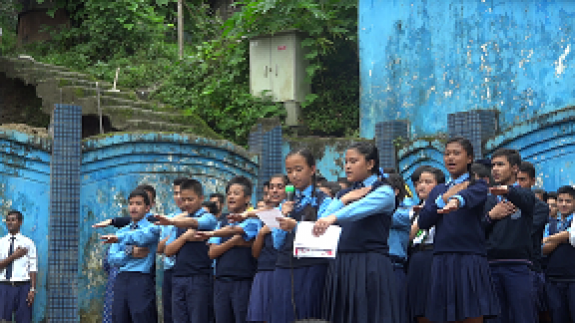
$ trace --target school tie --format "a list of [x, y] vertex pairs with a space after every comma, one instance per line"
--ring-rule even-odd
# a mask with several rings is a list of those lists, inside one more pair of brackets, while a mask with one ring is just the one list
[[358, 182], [354, 183], [354, 184], [352, 188], [354, 190], [362, 188], [366, 187], [365, 186], [363, 182]]
[[135, 230], [138, 229], [139, 226], [135, 223], [132, 223], [130, 227], [131, 230]]
[[[10, 281], [12, 274], [13, 262], [11, 262], [6, 268], [6, 280]], [[13, 254], [14, 250], [14, 245], [15, 237], [10, 237], [11, 241], [9, 249], [8, 256], [10, 256]]]

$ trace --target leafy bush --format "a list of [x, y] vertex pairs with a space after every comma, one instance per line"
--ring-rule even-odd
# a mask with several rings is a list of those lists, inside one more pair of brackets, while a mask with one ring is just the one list
[[239, 144], [246, 144], [249, 130], [259, 118], [281, 116], [285, 113], [282, 105], [251, 96], [249, 86], [249, 37], [292, 29], [304, 31], [308, 36], [303, 45], [308, 49], [310, 65], [307, 70], [314, 94], [309, 96], [303, 106], [305, 124], [311, 134], [341, 136], [356, 133], [359, 125], [359, 81], [357, 45], [357, 2], [348, 0], [264, 0], [239, 2], [235, 4], [240, 9], [225, 21], [213, 12], [213, 8], [201, 0], [187, 0], [186, 5], [185, 27], [189, 40], [186, 45], [183, 59], [179, 61], [173, 23], [175, 18], [175, 0], [57, 0], [71, 13], [72, 28], [54, 35], [54, 41], [26, 48], [25, 52], [49, 63], [67, 66], [79, 71], [89, 73], [99, 79], [112, 81], [117, 67], [121, 68], [119, 86], [151, 92], [151, 97], [178, 109], [199, 115], [219, 134]]

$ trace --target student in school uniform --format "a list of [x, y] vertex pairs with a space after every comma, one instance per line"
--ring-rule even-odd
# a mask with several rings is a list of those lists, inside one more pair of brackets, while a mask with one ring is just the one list
[[389, 252], [389, 258], [391, 259], [395, 275], [397, 292], [396, 296], [399, 304], [400, 314], [400, 322], [407, 322], [407, 298], [406, 267], [408, 258], [407, 253], [409, 242], [409, 237], [411, 229], [411, 222], [410, 215], [412, 208], [411, 198], [407, 196], [406, 185], [402, 177], [398, 174], [388, 174], [386, 180], [391, 185], [398, 198], [401, 203], [396, 209], [393, 214], [388, 238]]
[[[143, 190], [135, 190], [128, 197], [130, 215], [132, 222], [130, 226], [119, 229], [115, 235], [106, 235], [101, 237], [104, 243], [112, 243], [109, 254], [109, 261], [111, 265], [120, 267], [114, 288], [114, 300], [112, 309], [114, 322], [157, 322], [157, 313], [155, 293], [155, 280], [152, 271], [154, 269], [156, 249], [160, 236], [160, 228], [148, 221], [145, 216], [150, 211], [150, 201], [147, 193]], [[143, 257], [135, 257], [136, 251], [132, 250], [143, 247], [148, 250]]]
[[322, 235], [329, 226], [336, 223], [341, 226], [342, 232], [339, 241], [337, 257], [328, 270], [324, 300], [324, 317], [332, 323], [347, 322], [400, 322], [400, 311], [392, 264], [389, 258], [388, 235], [396, 205], [400, 205], [401, 198], [380, 174], [378, 152], [376, 147], [369, 143], [358, 143], [349, 147], [345, 156], [345, 169], [348, 180], [353, 183], [350, 189], [342, 190], [323, 213], [324, 217], [316, 221], [314, 228], [314, 235]]
[[468, 140], [461, 137], [454, 137], [447, 142], [444, 153], [444, 162], [452, 180], [448, 184], [438, 184], [431, 192], [419, 214], [418, 224], [421, 229], [429, 229], [435, 225], [434, 252], [432, 264], [432, 274], [427, 303], [425, 317], [433, 322], [459, 321], [468, 323], [483, 322], [483, 318], [497, 316], [500, 311], [496, 293], [492, 283], [489, 266], [486, 258], [485, 235], [482, 225], [483, 211], [488, 191], [487, 183], [483, 180], [470, 179], [468, 171], [473, 161], [473, 146]]
[[533, 277], [531, 271], [531, 267], [533, 256], [533, 242], [532, 235], [534, 219], [533, 213], [536, 201], [535, 196], [531, 190], [522, 188], [517, 182], [517, 175], [522, 158], [517, 150], [503, 148], [494, 152], [491, 158], [492, 166], [492, 175], [496, 185], [492, 188], [485, 204], [485, 217], [484, 221], [487, 240], [487, 257], [491, 268], [491, 272], [501, 309], [501, 315], [493, 321], [504, 323], [519, 322], [534, 323], [538, 320], [538, 316], [533, 291]]
[[[175, 264], [175, 257], [169, 257], [164, 255], [166, 245], [175, 240], [175, 235], [171, 233], [174, 231], [172, 226], [165, 226], [161, 228], [162, 232], [160, 240], [157, 250], [157, 254], [163, 255], [163, 271], [162, 294], [163, 318], [164, 323], [173, 323], [172, 312], [172, 286], [173, 268]], [[188, 179], [184, 177], [178, 177], [173, 182], [172, 189], [174, 202], [178, 210], [168, 215], [169, 218], [173, 218], [184, 211], [182, 208], [182, 202], [180, 194], [180, 185]]]
[[[132, 220], [130, 216], [123, 216], [121, 217], [116, 217], [111, 219], [107, 219], [93, 225], [92, 224], [92, 228], [103, 228], [109, 226], [113, 226], [117, 228], [121, 228], [131, 224]], [[155, 207], [156, 191], [154, 187], [148, 184], [140, 184], [133, 190], [144, 190], [148, 195], [151, 207], [149, 212], [146, 214], [146, 218], [152, 222], [156, 220], [152, 215], [151, 210]]]
[[[210, 244], [209, 255], [211, 259], [215, 259], [214, 306], [216, 323], [241, 323], [246, 322], [249, 301], [252, 282], [257, 268], [257, 260], [253, 257], [251, 247], [252, 241], [244, 239], [243, 235], [238, 234], [230, 237], [211, 237], [208, 242]], [[240, 214], [246, 211], [252, 194], [252, 182], [244, 176], [236, 176], [228, 182], [226, 189], [227, 199], [227, 208], [230, 213]], [[216, 231], [236, 223], [231, 222], [224, 216], [219, 222]]]
[[[247, 319], [248, 322], [269, 322], [273, 311], [272, 305], [273, 281], [274, 271], [278, 252], [274, 247], [270, 228], [264, 225], [260, 230], [253, 243], [252, 248], [252, 254], [258, 261], [257, 272], [254, 278], [250, 295]], [[279, 174], [271, 178], [269, 182], [268, 199], [268, 206], [273, 207], [278, 207], [281, 202], [286, 198], [285, 187], [288, 183], [287, 178], [283, 175]]]
[[173, 322], [180, 323], [197, 323], [210, 322], [213, 318], [213, 287], [212, 262], [208, 255], [208, 247], [203, 239], [196, 239], [195, 234], [202, 230], [213, 230], [217, 224], [217, 220], [214, 215], [207, 212], [201, 207], [204, 197], [201, 183], [193, 179], [188, 179], [180, 184], [180, 198], [185, 215], [172, 218], [164, 216], [156, 216], [158, 225], [169, 225], [174, 226], [170, 235], [174, 236], [175, 240], [167, 243], [164, 252], [167, 257], [176, 257], [172, 275], [172, 312]]
[[[533, 256], [531, 260], [532, 264], [533, 293], [540, 322], [547, 322], [550, 320], [548, 312], [547, 299], [545, 289], [545, 276], [542, 267], [542, 261], [541, 242], [544, 236], [545, 227], [548, 222], [549, 206], [537, 197], [533, 211], [533, 228], [531, 233], [532, 239]], [[524, 161], [520, 164], [517, 176], [517, 183], [524, 189], [531, 190], [536, 181], [536, 171], [534, 165], [528, 162]]]
[[[575, 322], [575, 231], [572, 224], [575, 210], [575, 189], [571, 186], [562, 186], [557, 191], [557, 202], [560, 215], [563, 220], [557, 233], [545, 237], [543, 241], [543, 254], [548, 255], [548, 261], [546, 271], [546, 290], [548, 298], [548, 304], [551, 317], [553, 323]], [[554, 231], [552, 227], [550, 234]]]
[[315, 221], [322, 213], [330, 202], [332, 200], [317, 188], [315, 159], [309, 150], [303, 149], [290, 152], [285, 159], [285, 166], [290, 183], [296, 188], [295, 201], [286, 201], [281, 204], [281, 211], [286, 217], [279, 220], [281, 229], [272, 229], [272, 235], [274, 246], [278, 251], [276, 266], [274, 271], [273, 282], [272, 305], [273, 311], [270, 323], [290, 323], [296, 320], [321, 318], [321, 306], [328, 261], [320, 258], [300, 258], [293, 256], [293, 244], [298, 222], [303, 221]]
[[433, 253], [433, 239], [435, 231], [434, 226], [427, 230], [420, 230], [417, 223], [418, 213], [431, 191], [436, 185], [445, 183], [445, 176], [441, 170], [430, 166], [420, 166], [412, 174], [411, 179], [420, 202], [419, 206], [413, 208], [412, 224], [410, 236], [412, 243], [411, 253], [407, 273], [407, 295], [408, 321], [411, 322], [415, 319], [419, 323], [431, 323], [425, 316], [425, 312], [431, 275], [431, 269]]
[[220, 193], [211, 193], [209, 197], [209, 201], [216, 203], [217, 209], [217, 213], [212, 214], [218, 219], [221, 217], [223, 210], [225, 199], [224, 195]]
[[12, 322], [13, 314], [16, 323], [28, 323], [32, 321], [32, 310], [36, 292], [36, 279], [38, 270], [37, 265], [37, 256], [36, 247], [33, 241], [29, 238], [21, 234], [20, 228], [23, 222], [23, 216], [21, 212], [13, 210], [6, 215], [6, 224], [9, 234], [0, 239], [0, 319], [3, 322]]

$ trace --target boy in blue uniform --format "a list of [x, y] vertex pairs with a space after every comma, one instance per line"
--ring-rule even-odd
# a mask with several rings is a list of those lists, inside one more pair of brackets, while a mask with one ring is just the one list
[[520, 154], [516, 150], [506, 149], [499, 149], [492, 156], [492, 176], [497, 186], [491, 189], [492, 195], [488, 196], [485, 206], [486, 213], [485, 220], [487, 243], [487, 254], [493, 280], [500, 304], [501, 314], [495, 321], [504, 323], [518, 322], [533, 323], [537, 321], [536, 306], [533, 295], [533, 279], [530, 269], [533, 250], [532, 232], [533, 224], [533, 212], [536, 199], [534, 194], [529, 190], [521, 188], [517, 183], [517, 174], [521, 160]]
[[548, 255], [548, 261], [546, 271], [548, 303], [552, 321], [555, 323], [572, 322], [575, 316], [575, 232], [572, 227], [573, 214], [575, 211], [575, 189], [570, 186], [562, 186], [557, 192], [557, 200], [559, 212], [563, 220], [559, 229], [560, 232], [544, 238], [543, 254]]
[[215, 216], [205, 211], [201, 206], [204, 199], [202, 184], [195, 180], [189, 179], [180, 184], [180, 196], [182, 203], [182, 209], [187, 213], [171, 218], [158, 215], [156, 224], [163, 225], [174, 225], [171, 235], [175, 237], [174, 241], [167, 244], [164, 252], [167, 257], [175, 256], [175, 264], [173, 268], [172, 287], [172, 312], [173, 322], [198, 323], [210, 322], [213, 316], [212, 293], [212, 263], [208, 256], [208, 247], [204, 241], [194, 238], [197, 230], [213, 230], [217, 222]]
[[[252, 236], [245, 236], [237, 234], [231, 237], [214, 237], [209, 240], [210, 246], [209, 255], [211, 259], [216, 259], [214, 291], [214, 304], [216, 323], [246, 322], [252, 281], [257, 267], [257, 261], [252, 255], [251, 244]], [[248, 179], [242, 176], [237, 176], [230, 181], [226, 188], [228, 211], [235, 214], [240, 214], [246, 211], [252, 192], [252, 184]], [[218, 229], [234, 225], [224, 216], [219, 222]], [[252, 218], [244, 221], [254, 221]], [[217, 230], [214, 235], [217, 235]]]
[[[101, 237], [104, 243], [114, 243], [109, 252], [109, 261], [111, 265], [120, 267], [114, 288], [114, 299], [112, 313], [114, 322], [143, 322], [157, 322], [157, 314], [155, 294], [155, 283], [152, 271], [154, 267], [156, 250], [160, 235], [160, 229], [145, 218], [151, 207], [148, 195], [145, 190], [134, 190], [129, 197], [129, 211], [132, 222], [130, 226], [119, 229], [116, 235], [106, 235]], [[140, 259], [132, 255], [137, 254], [136, 248], [146, 248], [150, 251]]]

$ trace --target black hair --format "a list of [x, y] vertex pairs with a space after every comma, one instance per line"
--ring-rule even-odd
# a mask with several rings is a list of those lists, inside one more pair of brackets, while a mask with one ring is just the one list
[[515, 166], [519, 166], [521, 163], [521, 156], [517, 150], [513, 149], [503, 148], [501, 148], [497, 150], [492, 154], [491, 159], [498, 157], [505, 157], [509, 163], [511, 167]]
[[566, 185], [561, 187], [557, 190], [557, 196], [559, 196], [561, 194], [568, 194], [573, 198], [575, 199], [575, 188], [571, 187], [573, 186]]
[[385, 174], [396, 174], [398, 173], [396, 169], [392, 167], [386, 167], [382, 169]]
[[[406, 188], [406, 184], [402, 177], [398, 174], [397, 173], [393, 174], [389, 174], [389, 175], [386, 179], [388, 183], [395, 191], [396, 188], [399, 192], [396, 197], [397, 202], [401, 202], [408, 194]], [[399, 203], [396, 205], [399, 206]]]
[[346, 185], [348, 187], [352, 186], [351, 185], [351, 184], [347, 178], [345, 177], [341, 177], [337, 179], [337, 183], [340, 183]]
[[253, 187], [252, 183], [247, 177], [243, 176], [239, 175], [241, 176], [236, 176], [229, 181], [225, 188], [226, 194], [229, 194], [229, 190], [232, 185], [236, 184], [242, 186], [243, 193], [247, 196], [251, 196], [252, 194]]
[[546, 192], [544, 195], [544, 200], [546, 203], [548, 199], [555, 199], [556, 201], [557, 197], [557, 193], [555, 192]]
[[16, 215], [16, 217], [19, 222], [23, 222], [23, 216], [21, 212], [16, 210], [12, 210], [7, 213], [7, 217], [11, 215]]
[[221, 205], [223, 205], [225, 201], [225, 196], [223, 194], [219, 193], [213, 193], [209, 195], [209, 199], [216, 198], [217, 198]]
[[211, 201], [206, 201], [202, 203], [202, 207], [207, 207], [209, 211], [210, 214], [216, 215], [218, 212], [218, 208], [215, 202]]
[[477, 163], [473, 163], [470, 168], [470, 175], [476, 175], [481, 178], [491, 178], [491, 170], [483, 164]]
[[438, 184], [445, 183], [445, 174], [439, 169], [428, 165], [424, 165], [419, 167], [412, 173], [412, 174], [410, 178], [412, 182], [414, 185], [418, 182], [420, 178], [423, 173], [429, 173], [433, 175], [437, 183]]
[[180, 187], [180, 191], [188, 190], [192, 190], [198, 197], [203, 197], [203, 189], [202, 184], [198, 181], [194, 179], [188, 179], [181, 183]]
[[179, 186], [185, 181], [189, 179], [185, 177], [184, 177], [180, 177], [176, 178], [173, 182], [173, 186]]
[[460, 136], [450, 138], [446, 143], [445, 146], [452, 143], [457, 143], [462, 146], [462, 148], [466, 151], [467, 155], [471, 157], [472, 159], [472, 163], [468, 164], [467, 166], [467, 170], [469, 171], [473, 162], [474, 155], [474, 149], [472, 144], [469, 140], [465, 138]]
[[151, 194], [152, 195], [152, 199], [155, 200], [156, 198], [156, 191], [154, 187], [148, 184], [141, 184], [137, 186], [136, 189], [141, 189]]
[[282, 174], [276, 174], [272, 176], [271, 176], [268, 182], [269, 183], [271, 183], [272, 180], [276, 178], [281, 178], [285, 186], [289, 184], [289, 179], [286, 175]]
[[140, 188], [136, 188], [135, 190], [131, 192], [128, 198], [128, 202], [129, 201], [133, 198], [138, 197], [138, 196], [143, 198], [145, 205], [150, 206], [151, 204], [148, 194], [144, 189]]
[[266, 187], [268, 187], [269, 189], [270, 181], [265, 181], [263, 184], [264, 189]]
[[535, 194], [541, 194], [543, 200], [547, 200], [546, 199], [547, 194], [546, 191], [540, 188], [531, 189], [533, 190], [531, 191]]
[[320, 174], [316, 176], [316, 181], [319, 187], [320, 186], [321, 186], [328, 182], [328, 180]]
[[533, 164], [529, 162], [523, 161], [519, 166], [519, 171], [527, 174], [531, 179], [535, 179], [536, 175], [536, 171], [534, 166]]
[[366, 142], [358, 142], [351, 145], [347, 150], [355, 149], [359, 154], [363, 155], [367, 162], [374, 161], [374, 165], [371, 171], [373, 175], [374, 174], [380, 175], [380, 168], [379, 155], [378, 150], [376, 146], [370, 143]]
[[337, 195], [341, 189], [341, 187], [338, 183], [334, 182], [329, 182], [327, 181], [323, 183], [322, 182], [320, 186], [329, 189], [330, 193], [332, 197]]

